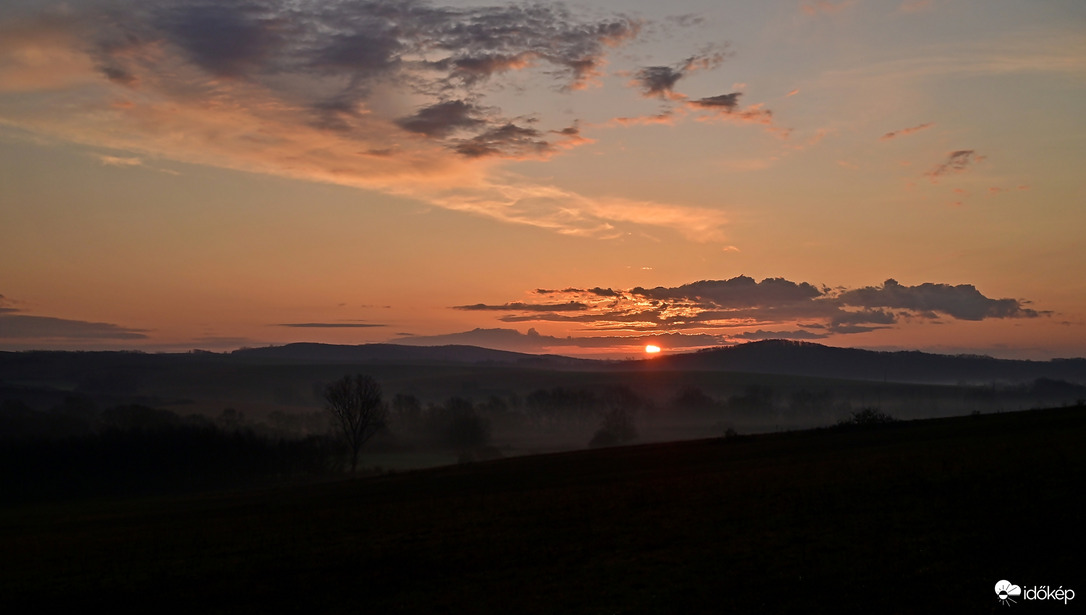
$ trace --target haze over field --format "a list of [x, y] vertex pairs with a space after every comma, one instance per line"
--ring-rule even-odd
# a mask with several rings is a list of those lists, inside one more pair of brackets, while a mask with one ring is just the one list
[[0, 0], [0, 349], [224, 350], [289, 342], [459, 344], [572, 356], [626, 357], [654, 344], [668, 353], [777, 337], [867, 348], [905, 348], [1035, 359], [1086, 355], [1086, 253], [1081, 249], [1086, 183], [1082, 173], [1086, 135], [1086, 4], [1072, 0], [780, 0], [747, 3], [592, 1], [527, 4], [400, 0], [239, 2], [96, 0], [76, 3]]

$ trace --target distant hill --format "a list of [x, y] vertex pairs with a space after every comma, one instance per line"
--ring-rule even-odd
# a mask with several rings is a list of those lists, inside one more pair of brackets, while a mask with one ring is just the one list
[[552, 367], [564, 365], [592, 365], [595, 361], [551, 355], [539, 355], [491, 349], [466, 345], [412, 346], [393, 344], [339, 345], [315, 343], [294, 343], [281, 346], [240, 349], [229, 354], [232, 358], [277, 360], [293, 362], [352, 363], [424, 363], [428, 362], [449, 363], [507, 363], [524, 364], [535, 363]]
[[641, 363], [678, 370], [702, 370], [781, 374], [844, 379], [904, 382], [947, 383], [1027, 382], [1042, 379], [1062, 380], [1086, 385], [1086, 359], [1057, 359], [1046, 361], [1010, 360], [974, 355], [943, 355], [912, 351], [888, 352], [832, 347], [814, 343], [783, 340], [767, 340], [685, 354], [658, 357]]

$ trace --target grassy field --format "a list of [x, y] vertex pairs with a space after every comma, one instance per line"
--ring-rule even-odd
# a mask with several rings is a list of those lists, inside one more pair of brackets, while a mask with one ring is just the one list
[[[897, 423], [861, 431], [822, 430], [541, 455], [336, 482], [194, 496], [24, 506], [0, 511], [0, 611], [27, 604], [35, 613], [56, 606], [117, 612], [495, 613], [998, 612], [993, 585], [1003, 578], [1020, 585], [1072, 588], [1086, 601], [1083, 555], [1086, 544], [1086, 407]], [[1019, 610], [1072, 612], [1075, 605], [1018, 603]]]

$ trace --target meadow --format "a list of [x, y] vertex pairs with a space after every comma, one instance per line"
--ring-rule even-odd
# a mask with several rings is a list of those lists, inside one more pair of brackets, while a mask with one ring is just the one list
[[[1071, 407], [609, 448], [529, 456], [344, 480], [198, 494], [14, 505], [0, 510], [0, 600], [6, 608], [28, 605], [39, 611], [60, 607], [153, 612], [598, 613], [799, 612], [995, 612], [1003, 609], [992, 590], [997, 580], [1086, 590], [1082, 573], [1086, 471], [1086, 407]], [[1032, 610], [1066, 610], [1063, 604], [1033, 604]]]

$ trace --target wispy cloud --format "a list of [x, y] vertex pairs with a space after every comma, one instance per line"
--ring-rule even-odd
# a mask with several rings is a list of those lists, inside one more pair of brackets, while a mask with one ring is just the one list
[[934, 123], [929, 122], [911, 127], [886, 133], [880, 137], [880, 141], [887, 141], [898, 137], [910, 135], [934, 126]]
[[147, 330], [130, 328], [114, 324], [19, 314], [0, 314], [0, 339], [11, 339], [44, 341], [57, 340], [139, 340], [147, 338]]
[[719, 95], [705, 98], [687, 101], [687, 105], [693, 108], [711, 112], [711, 117], [768, 125], [772, 124], [772, 111], [766, 109], [760, 104], [751, 105], [745, 108], [740, 108], [738, 102], [741, 92], [731, 92], [733, 93]]
[[724, 62], [728, 55], [726, 47], [710, 47], [673, 65], [662, 65], [642, 67], [635, 72], [631, 84], [642, 89], [642, 96], [669, 99], [682, 99], [686, 97], [676, 92], [674, 88], [678, 81], [693, 72], [701, 70], [708, 70], [718, 67]]
[[727, 48], [722, 46], [708, 48], [675, 64], [642, 67], [634, 73], [630, 85], [639, 88], [643, 97], [663, 99], [667, 103], [666, 108], [654, 115], [614, 118], [613, 123], [625, 126], [643, 124], [672, 124], [686, 115], [683, 111], [699, 113], [698, 120], [726, 119], [733, 121], [749, 122], [772, 125], [772, 112], [759, 103], [741, 109], [739, 102], [742, 92], [737, 91], [698, 98], [693, 98], [675, 89], [679, 81], [694, 71], [715, 69], [728, 58]]
[[103, 165], [110, 166], [124, 167], [139, 166], [143, 165], [143, 159], [136, 157], [123, 157], [107, 155], [101, 155], [97, 157]]
[[587, 305], [583, 303], [574, 301], [557, 304], [536, 304], [520, 302], [514, 302], [497, 305], [480, 304], [456, 306], [452, 309], [470, 311], [517, 311], [540, 312], [555, 312], [578, 311], [589, 309]]
[[279, 327], [298, 328], [365, 328], [384, 327], [384, 324], [378, 324], [351, 322], [305, 322], [301, 323], [282, 323], [274, 325]]
[[121, 326], [116, 324], [23, 314], [22, 303], [0, 294], [0, 339], [9, 340], [31, 340], [40, 342], [77, 340], [82, 341], [105, 340], [138, 340], [147, 338], [147, 330]]
[[926, 78], [961, 75], [1005, 75], [1019, 73], [1061, 73], [1081, 76], [1086, 73], [1086, 40], [1074, 29], [1028, 29], [1001, 38], [997, 41], [957, 41], [924, 47], [906, 57], [880, 62], [872, 62], [853, 69], [827, 72], [826, 77], [863, 80], [869, 86], [871, 78], [892, 83]]
[[697, 348], [721, 345], [727, 342], [722, 336], [705, 334], [685, 334], [681, 333], [571, 336], [562, 337], [540, 334], [533, 327], [524, 333], [508, 328], [478, 328], [474, 330], [443, 335], [402, 337], [395, 340], [397, 344], [426, 346], [458, 344], [479, 346], [521, 352], [555, 352], [565, 348], [604, 349], [613, 351], [617, 348], [629, 349], [654, 344], [671, 349], [686, 348]]
[[[95, 3], [0, 20], [0, 90], [9, 94], [0, 104], [4, 123], [43, 135], [131, 154], [102, 157], [103, 164], [124, 165], [149, 157], [347, 185], [417, 199], [438, 206], [575, 235], [612, 238], [636, 226], [664, 226], [704, 239], [720, 239], [722, 215], [675, 204], [591, 198], [521, 177], [503, 169], [502, 162], [547, 158], [592, 141], [568, 115], [552, 116], [535, 109], [507, 109], [495, 103], [493, 93], [525, 83], [552, 97], [601, 84], [602, 70], [613, 48], [636, 42], [646, 23], [623, 15], [585, 18], [560, 3], [446, 7], [415, 0], [372, 0], [350, 3], [280, 0], [258, 3], [212, 3], [195, 0], [132, 2], [121, 0], [110, 11]], [[672, 66], [682, 74], [716, 67], [726, 55], [722, 47], [709, 47]]]
[[963, 172], [973, 164], [983, 161], [986, 157], [976, 154], [975, 150], [956, 150], [948, 154], [945, 161], [934, 166], [925, 175], [934, 181], [939, 177], [950, 174]]

